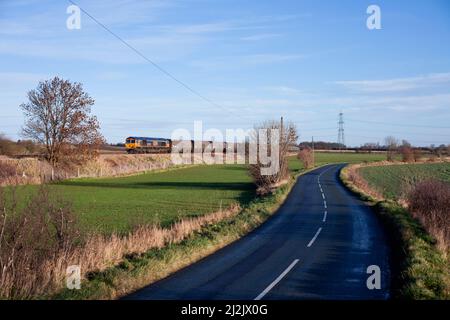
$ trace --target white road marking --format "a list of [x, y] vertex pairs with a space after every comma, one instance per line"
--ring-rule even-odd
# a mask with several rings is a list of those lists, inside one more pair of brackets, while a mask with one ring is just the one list
[[284, 278], [299, 261], [299, 259], [295, 259], [276, 279], [266, 288], [253, 300], [260, 300]]
[[324, 213], [323, 222], [326, 222], [327, 215], [327, 211], [325, 209]]
[[324, 201], [324, 208], [327, 208], [327, 203], [328, 202]]
[[311, 247], [312, 245], [315, 241], [320, 233], [322, 229], [321, 226], [317, 231], [315, 235], [312, 239], [307, 246], [307, 247]]
[[322, 197], [325, 201], [325, 196], [323, 192], [321, 193], [322, 195]]

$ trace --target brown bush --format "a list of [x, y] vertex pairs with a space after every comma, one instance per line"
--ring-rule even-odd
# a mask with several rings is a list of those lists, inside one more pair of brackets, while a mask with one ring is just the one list
[[49, 267], [49, 262], [52, 261], [63, 253], [71, 251], [79, 236], [74, 226], [75, 220], [67, 203], [62, 202], [58, 199], [50, 197], [47, 188], [41, 187], [25, 207], [20, 206], [15, 189], [0, 190], [0, 206], [2, 210], [0, 217], [0, 297], [7, 297], [25, 298], [36, 292], [45, 292], [55, 287], [55, 268]]
[[415, 187], [410, 191], [407, 199], [410, 211], [423, 225], [427, 231], [435, 237], [438, 241], [439, 246], [445, 250], [449, 249], [450, 241], [450, 185], [444, 182], [433, 180], [427, 180], [422, 182], [417, 183]]
[[303, 167], [307, 169], [312, 168], [314, 165], [314, 157], [312, 149], [308, 147], [305, 147], [298, 152], [297, 157], [303, 164]]
[[402, 161], [405, 162], [414, 162], [415, 157], [414, 156], [414, 151], [411, 147], [407, 146], [402, 146], [399, 150], [402, 157]]
[[15, 176], [16, 176], [16, 168], [12, 165], [6, 162], [0, 161], [0, 183], [3, 181], [5, 181]]
[[413, 150], [413, 154], [414, 160], [415, 162], [419, 162], [423, 157], [423, 153], [420, 149], [416, 148]]
[[7, 185], [15, 185], [19, 184], [22, 179], [22, 177], [18, 175], [17, 167], [7, 161], [4, 161], [0, 160], [0, 186]]

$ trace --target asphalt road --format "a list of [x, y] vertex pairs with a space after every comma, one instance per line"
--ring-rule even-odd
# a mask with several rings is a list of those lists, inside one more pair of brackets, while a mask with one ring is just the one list
[[[390, 278], [389, 249], [385, 233], [375, 214], [340, 183], [338, 176], [341, 165], [329, 165], [313, 171], [300, 177], [283, 205], [278, 212], [261, 226], [246, 236], [198, 262], [175, 273], [124, 298], [127, 299], [243, 299], [247, 300], [258, 299], [385, 299], [389, 297]], [[381, 271], [381, 289], [368, 289], [366, 282], [369, 276], [366, 269], [372, 265], [378, 266]]]

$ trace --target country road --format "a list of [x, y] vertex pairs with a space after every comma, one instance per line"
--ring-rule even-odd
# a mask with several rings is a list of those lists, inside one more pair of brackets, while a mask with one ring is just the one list
[[[340, 183], [338, 175], [343, 165], [329, 165], [317, 169], [299, 177], [289, 196], [278, 212], [261, 226], [246, 236], [198, 262], [175, 273], [124, 298], [127, 299], [243, 299], [247, 300], [276, 299], [383, 299], [389, 298], [390, 286], [389, 250], [386, 236], [375, 214]], [[381, 289], [370, 290], [366, 287], [367, 268], [373, 264], [381, 268]]]

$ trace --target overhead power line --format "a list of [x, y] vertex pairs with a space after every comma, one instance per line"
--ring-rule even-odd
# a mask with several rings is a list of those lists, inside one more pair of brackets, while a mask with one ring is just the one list
[[98, 20], [75, 2], [71, 0], [67, 1], [71, 3], [76, 6], [85, 14], [92, 20], [110, 34], [135, 53], [146, 61], [153, 65], [155, 68], [187, 90], [201, 99], [214, 106], [223, 110], [236, 117], [242, 118], [242, 115], [238, 115], [233, 112], [227, 108], [217, 103], [203, 95], [184, 82], [180, 80], [168, 71], [155, 62], [150, 59], [146, 56], [140, 51], [134, 47], [104, 24]]
[[384, 122], [377, 121], [363, 120], [349, 118], [345, 118], [348, 120], [346, 121], [355, 122], [368, 123], [384, 125], [390, 126], [403, 127], [414, 127], [438, 129], [450, 129], [450, 127], [448, 126], [434, 126], [430, 125], [412, 124], [404, 124]]
[[[379, 137], [367, 136], [354, 134], [350, 134], [349, 136], [357, 138], [373, 139], [374, 140], [381, 141], [385, 139], [381, 137]], [[419, 140], [411, 139], [412, 140], [415, 142], [421, 143], [440, 144], [448, 144], [448, 140], [446, 143], [444, 140], [428, 141]]]

